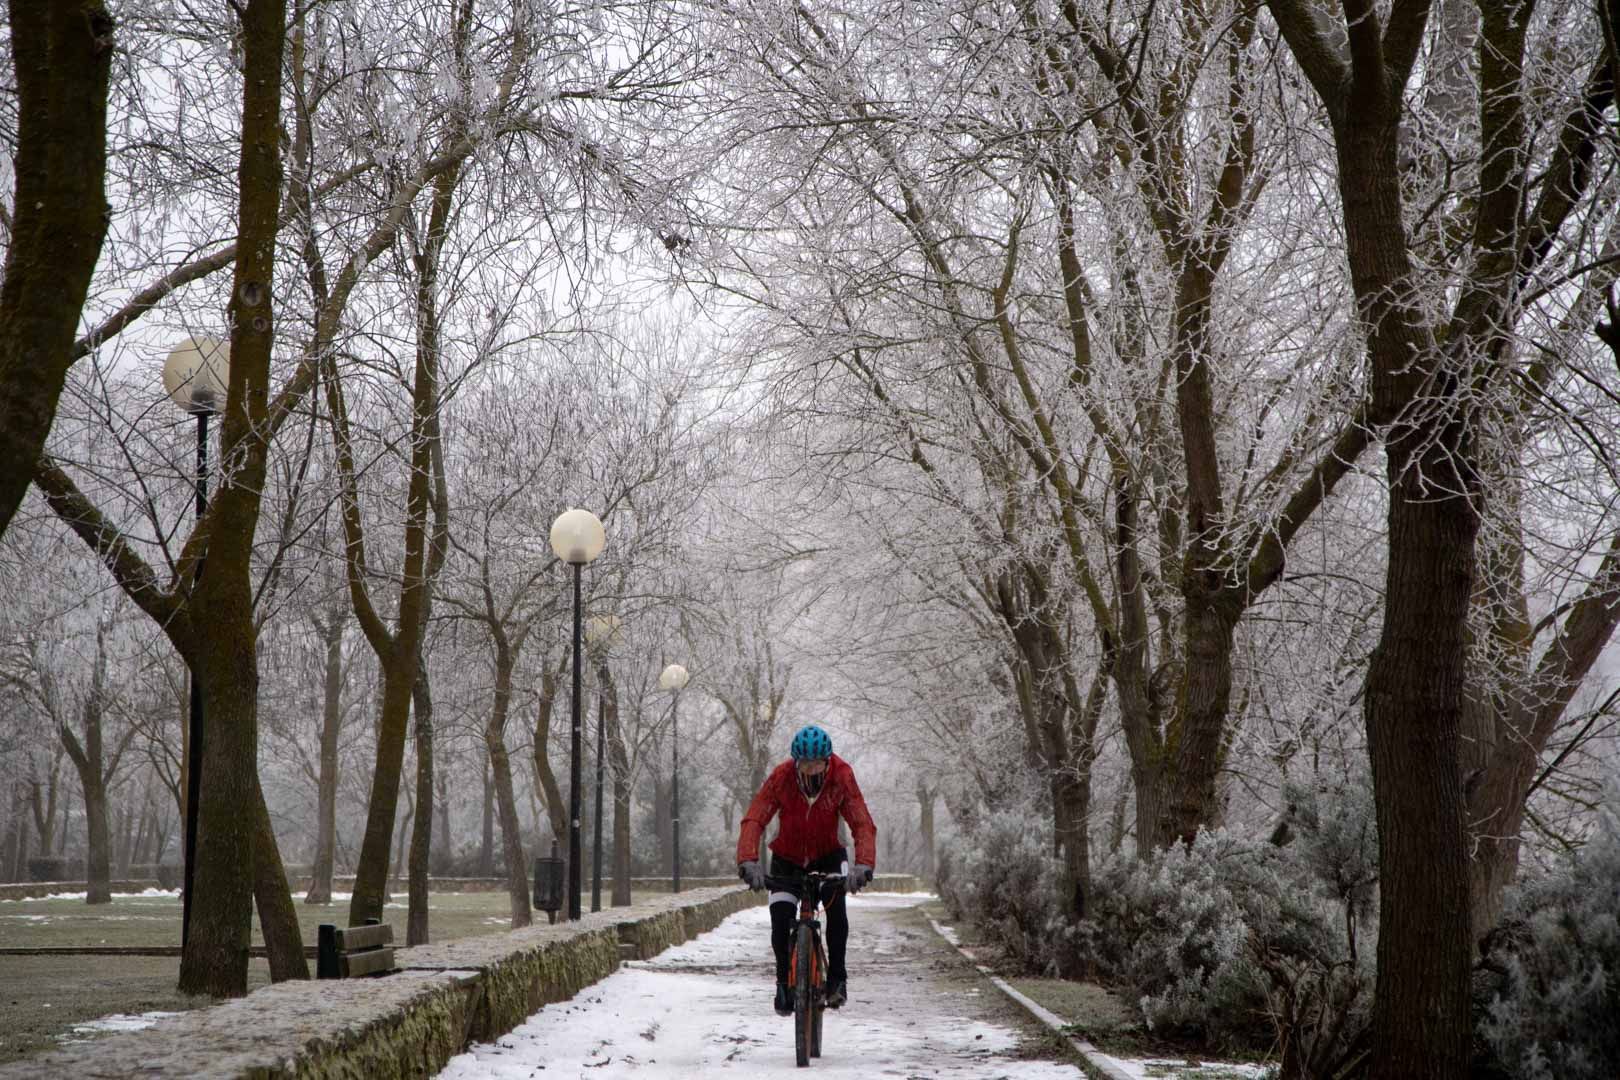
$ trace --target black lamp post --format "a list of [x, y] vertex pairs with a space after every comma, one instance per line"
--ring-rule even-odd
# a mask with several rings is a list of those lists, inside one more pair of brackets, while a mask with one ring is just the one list
[[[225, 399], [228, 384], [229, 344], [214, 339], [190, 337], [171, 350], [164, 365], [163, 378], [166, 391], [181, 409], [196, 417], [195, 513], [199, 523], [207, 510], [207, 457], [208, 419]], [[194, 669], [190, 679], [186, 774], [186, 808], [182, 910], [182, 948], [187, 943], [193, 903], [204, 720], [200, 682]], [[203, 567], [200, 561], [195, 578], [200, 581]]]
[[689, 674], [686, 668], [680, 664], [670, 663], [661, 673], [659, 679], [660, 688], [673, 691], [672, 710], [672, 801], [671, 816], [673, 857], [672, 868], [672, 892], [679, 893], [681, 889], [680, 821], [679, 786], [679, 761], [678, 708], [679, 692], [689, 682]]
[[597, 559], [605, 545], [605, 532], [599, 519], [589, 511], [577, 508], [566, 511], [555, 520], [550, 531], [550, 543], [557, 557], [573, 567], [572, 725], [571, 732], [569, 851], [568, 860], [568, 919], [577, 921], [581, 916], [582, 877], [581, 872], [582, 850], [580, 828], [582, 655], [583, 650], [581, 576], [583, 566]]

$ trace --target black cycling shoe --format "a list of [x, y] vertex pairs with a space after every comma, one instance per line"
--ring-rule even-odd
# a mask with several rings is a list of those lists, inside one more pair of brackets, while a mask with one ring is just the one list
[[777, 982], [774, 1001], [774, 1008], [777, 1014], [783, 1016], [793, 1015], [794, 1010], [793, 993], [786, 982]]
[[847, 1002], [847, 978], [837, 978], [829, 981], [826, 993], [826, 1007], [835, 1009], [840, 1007]]

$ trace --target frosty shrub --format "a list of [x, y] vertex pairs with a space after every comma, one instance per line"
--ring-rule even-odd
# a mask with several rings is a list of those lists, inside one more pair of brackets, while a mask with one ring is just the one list
[[1051, 835], [1039, 811], [997, 813], [942, 848], [935, 878], [941, 897], [957, 918], [970, 921], [1029, 973], [1096, 978], [1137, 1002], [1144, 1023], [1158, 1032], [1214, 1048], [1278, 1052], [1283, 1080], [1334, 1076], [1365, 1049], [1373, 976], [1377, 851], [1370, 783], [1353, 776], [1337, 789], [1290, 789], [1287, 831], [1272, 843], [1215, 830], [1144, 861], [1120, 854], [1094, 864], [1085, 920], [1071, 922], [1059, 901], [1061, 862], [1051, 853]]
[[1371, 933], [1377, 857], [1370, 793], [1352, 781], [1336, 791], [1292, 790], [1287, 846], [1234, 836], [1222, 830], [1202, 833], [1192, 845], [1178, 845], [1146, 862], [1115, 856], [1094, 867], [1088, 918], [1065, 932], [1076, 963], [1131, 991], [1149, 1027], [1216, 1048], [1279, 1049], [1284, 1078], [1328, 1076], [1357, 1057], [1364, 1045], [1370, 1007], [1373, 949], [1362, 939]]
[[1620, 788], [1611, 788], [1595, 836], [1557, 872], [1526, 882], [1508, 895], [1502, 928], [1488, 939], [1481, 962], [1488, 997], [1478, 1031], [1508, 1076], [1532, 1080], [1612, 1080], [1620, 1075]]
[[977, 830], [942, 846], [935, 880], [942, 899], [957, 919], [971, 921], [1014, 960], [1033, 973], [1056, 974], [1057, 954], [1052, 947], [1051, 934], [1057, 910], [1060, 863], [1053, 856], [1050, 829], [1042, 826], [1039, 812], [1002, 811], [990, 815]]

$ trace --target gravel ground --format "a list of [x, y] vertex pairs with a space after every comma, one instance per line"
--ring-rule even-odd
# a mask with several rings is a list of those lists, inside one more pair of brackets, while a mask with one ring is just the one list
[[[728, 1074], [750, 1077], [796, 1076], [791, 1019], [777, 1017], [771, 1007], [772, 981], [768, 912], [762, 907], [737, 914], [715, 931], [645, 962], [632, 963], [569, 1002], [546, 1007], [496, 1044], [480, 1044], [453, 1060], [440, 1076], [449, 1080], [528, 1080], [532, 1077], [657, 1080]], [[916, 908], [927, 896], [869, 895], [851, 900], [850, 1004], [826, 1015], [822, 1058], [811, 1061], [813, 1073], [850, 1080], [894, 1077], [912, 1080], [1079, 1080], [1084, 1075], [1053, 1039], [935, 935]]]

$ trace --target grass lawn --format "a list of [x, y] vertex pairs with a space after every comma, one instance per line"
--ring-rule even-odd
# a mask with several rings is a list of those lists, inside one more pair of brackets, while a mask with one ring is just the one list
[[[62, 1038], [94, 1037], [94, 1032], [76, 1033], [73, 1027], [116, 1014], [138, 1014], [151, 1011], [181, 1011], [211, 1004], [210, 998], [189, 998], [176, 992], [178, 957], [52, 956], [0, 956], [0, 1064], [26, 1058], [49, 1048]], [[116, 896], [111, 904], [90, 906], [81, 899], [0, 901], [0, 947], [15, 948], [58, 946], [179, 946], [181, 906], [178, 896], [170, 895]], [[509, 901], [505, 892], [435, 893], [429, 898], [430, 934], [435, 942], [506, 931], [510, 926]], [[347, 923], [348, 898], [327, 906], [310, 906], [295, 900], [305, 945], [314, 945], [319, 923]], [[384, 920], [394, 925], [397, 940], [403, 944], [406, 909], [402, 893], [385, 908]], [[249, 989], [269, 983], [267, 961], [250, 960]], [[253, 943], [262, 943], [255, 916]], [[545, 922], [545, 913], [534, 912], [538, 922]]]

